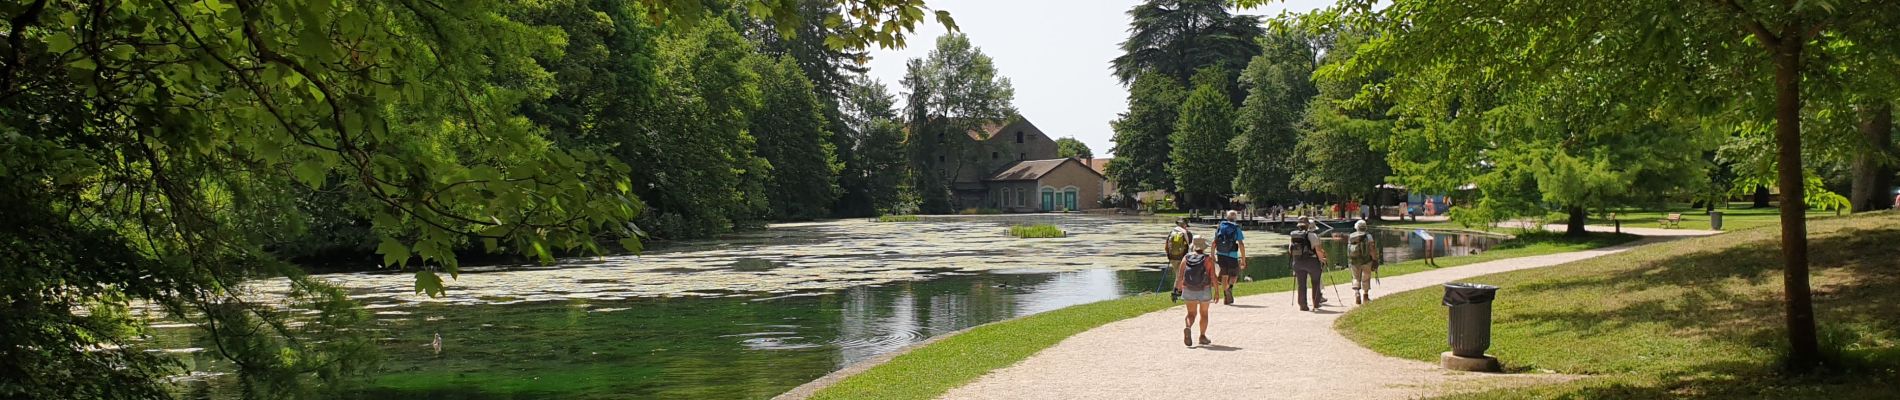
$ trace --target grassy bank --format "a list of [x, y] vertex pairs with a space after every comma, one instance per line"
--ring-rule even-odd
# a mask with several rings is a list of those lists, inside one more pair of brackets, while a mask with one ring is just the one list
[[1010, 228], [1010, 234], [1015, 237], [1022, 238], [1061, 238], [1067, 234], [1060, 227], [1048, 224], [1032, 224], [1030, 225], [1015, 225]]
[[[1701, 208], [1692, 208], [1687, 204], [1675, 204], [1661, 209], [1622, 209], [1612, 210], [1625, 227], [1660, 227], [1659, 222], [1670, 214], [1681, 214], [1680, 227], [1684, 229], [1711, 230], [1711, 217]], [[1737, 202], [1715, 209], [1724, 214], [1724, 231], [1735, 231], [1775, 225], [1779, 223], [1779, 213], [1777, 208], [1750, 208], [1750, 203], [1741, 203]], [[1602, 215], [1593, 214], [1586, 224], [1610, 226], [1616, 223]], [[1834, 215], [1832, 211], [1809, 211], [1809, 219]], [[1552, 223], [1564, 223], [1564, 218], [1559, 215], [1555, 215], [1545, 222]]]
[[[929, 399], [969, 382], [992, 370], [1011, 365], [1070, 336], [1104, 324], [1175, 306], [1164, 295], [1143, 295], [1074, 306], [973, 328], [965, 332], [916, 349], [817, 392], [813, 399]], [[1549, 234], [1529, 233], [1499, 248], [1477, 255], [1437, 259], [1442, 268], [1499, 259], [1590, 249], [1627, 242], [1635, 238], [1624, 235], [1597, 235], [1575, 239]], [[1294, 283], [1289, 277], [1242, 283], [1235, 288], [1238, 295], [1249, 295], [1293, 290]], [[1432, 269], [1419, 262], [1405, 262], [1382, 267], [1382, 274], [1388, 277]], [[1330, 271], [1329, 278], [1339, 282], [1349, 279], [1344, 271]]]
[[[1817, 219], [1809, 222], [1815, 310], [1822, 329], [1823, 349], [1837, 361], [1829, 371], [1809, 377], [1789, 377], [1776, 373], [1785, 342], [1777, 229], [1765, 228], [1653, 245], [1615, 255], [1546, 268], [1497, 274], [1469, 280], [1502, 286], [1495, 308], [1492, 352], [1514, 371], [1546, 370], [1596, 376], [1560, 385], [1464, 394], [1457, 398], [1889, 398], [1900, 389], [1900, 283], [1900, 259], [1894, 253], [1900, 240], [1900, 213], [1887, 212], [1846, 218]], [[1433, 288], [1395, 294], [1343, 316], [1337, 328], [1356, 341], [1383, 354], [1433, 362], [1445, 347], [1446, 313], [1438, 303], [1443, 291]]]
[[879, 222], [916, 222], [920, 220], [917, 215], [912, 215], [906, 214], [904, 215], [887, 215], [879, 216], [876, 221]]

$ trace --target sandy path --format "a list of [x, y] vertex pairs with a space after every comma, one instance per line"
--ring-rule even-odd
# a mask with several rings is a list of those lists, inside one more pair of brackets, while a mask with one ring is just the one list
[[[1212, 306], [1211, 346], [1184, 348], [1179, 331], [1186, 311], [1180, 306], [1108, 324], [1073, 336], [1010, 367], [1000, 369], [943, 395], [947, 399], [1057, 398], [1062, 399], [1147, 399], [1176, 396], [1175, 389], [1191, 382], [1207, 385], [1192, 398], [1249, 399], [1347, 398], [1352, 399], [1406, 399], [1442, 393], [1476, 385], [1491, 387], [1551, 382], [1568, 376], [1533, 374], [1500, 375], [1455, 372], [1439, 369], [1435, 364], [1383, 356], [1350, 341], [1332, 328], [1336, 318], [1352, 306], [1329, 306], [1322, 313], [1301, 312], [1292, 303], [1290, 291], [1243, 297], [1233, 306]], [[1648, 238], [1634, 243], [1602, 249], [1501, 260], [1385, 278], [1374, 296], [1431, 286], [1480, 275], [1553, 265], [1616, 253], [1664, 239]], [[1341, 284], [1338, 297], [1330, 286], [1325, 293], [1333, 303], [1350, 302], [1350, 286]]]

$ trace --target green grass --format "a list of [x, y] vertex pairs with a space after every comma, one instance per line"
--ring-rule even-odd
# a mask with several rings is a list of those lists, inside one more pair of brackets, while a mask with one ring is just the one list
[[[983, 325], [917, 349], [843, 380], [814, 394], [814, 399], [931, 399], [996, 369], [1008, 366], [1075, 334], [1112, 322], [1175, 306], [1165, 295], [1139, 295], [1069, 307], [1001, 322]], [[1634, 241], [1634, 236], [1604, 234], [1578, 238], [1566, 238], [1559, 235], [1531, 233], [1523, 235], [1506, 245], [1478, 255], [1438, 258], [1441, 268], [1501, 259], [1582, 250]], [[1235, 290], [1239, 296], [1292, 290], [1295, 284], [1290, 277], [1239, 283]], [[1382, 266], [1382, 275], [1395, 276], [1432, 269], [1421, 262], [1413, 261]], [[1328, 271], [1328, 279], [1343, 281], [1349, 278], [1346, 271]]]
[[1487, 226], [1469, 226], [1453, 221], [1404, 221], [1388, 216], [1386, 220], [1369, 222], [1372, 226], [1387, 228], [1424, 229], [1475, 232], [1496, 232], [1510, 229]]
[[1000, 214], [1003, 212], [999, 209], [991, 208], [967, 208], [959, 211], [959, 214], [964, 215], [989, 215]]
[[1010, 228], [1010, 235], [1021, 238], [1058, 238], [1065, 237], [1066, 233], [1058, 226], [1047, 224], [1032, 224], [1028, 225], [1015, 225]]
[[919, 217], [916, 215], [887, 215], [879, 216], [876, 221], [879, 222], [914, 222], [919, 221]]
[[[1493, 389], [1453, 397], [1481, 399], [1502, 398], [1891, 398], [1900, 388], [1900, 294], [1900, 245], [1900, 213], [1887, 212], [1844, 217], [1809, 221], [1815, 312], [1822, 327], [1823, 347], [1833, 361], [1825, 373], [1790, 376], [1779, 372], [1785, 341], [1777, 229], [1764, 228], [1646, 246], [1623, 253], [1558, 266], [1477, 277], [1468, 281], [1502, 286], [1495, 308], [1492, 354], [1503, 360], [1509, 371], [1550, 371], [1593, 376], [1572, 382], [1529, 388]], [[1435, 362], [1445, 343], [1446, 312], [1438, 302], [1443, 290], [1430, 288], [1395, 294], [1346, 314], [1336, 326], [1356, 342], [1386, 355]]]
[[[1701, 208], [1691, 208], [1687, 203], [1671, 205], [1662, 209], [1637, 209], [1631, 208], [1611, 210], [1626, 227], [1636, 227], [1655, 228], [1660, 227], [1659, 221], [1672, 213], [1680, 213], [1682, 217], [1679, 228], [1687, 229], [1710, 230], [1710, 216]], [[1735, 231], [1779, 224], [1779, 213], [1777, 208], [1750, 208], [1750, 203], [1737, 202], [1716, 209], [1724, 214], [1724, 231]], [[1586, 224], [1612, 226], [1614, 222], [1602, 215], [1593, 215]], [[1810, 211], [1808, 215], [1812, 218], [1833, 215], [1831, 211]], [[1548, 223], [1564, 223], [1562, 217], [1553, 217]]]

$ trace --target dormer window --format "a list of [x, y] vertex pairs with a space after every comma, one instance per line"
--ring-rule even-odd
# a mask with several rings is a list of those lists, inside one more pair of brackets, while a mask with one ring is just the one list
[[1024, 143], [1025, 141], [1025, 135], [1023, 131], [1019, 131], [1017, 132], [1016, 133], [1016, 143]]

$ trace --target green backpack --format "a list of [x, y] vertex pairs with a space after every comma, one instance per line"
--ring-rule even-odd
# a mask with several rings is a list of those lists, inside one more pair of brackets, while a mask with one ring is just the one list
[[1348, 240], [1348, 248], [1349, 261], [1355, 265], [1363, 265], [1371, 263], [1376, 259], [1374, 253], [1377, 249], [1376, 243], [1369, 234], [1362, 232], [1352, 233]]

